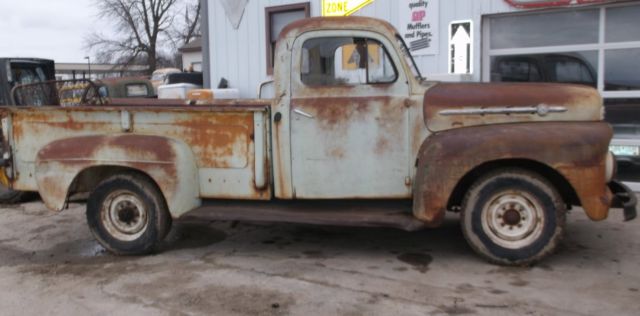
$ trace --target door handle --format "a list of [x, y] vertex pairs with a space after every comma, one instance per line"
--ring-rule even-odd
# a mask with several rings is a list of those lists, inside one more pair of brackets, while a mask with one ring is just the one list
[[294, 109], [294, 113], [295, 113], [304, 117], [312, 119], [314, 118], [314, 116], [308, 113], [298, 109]]

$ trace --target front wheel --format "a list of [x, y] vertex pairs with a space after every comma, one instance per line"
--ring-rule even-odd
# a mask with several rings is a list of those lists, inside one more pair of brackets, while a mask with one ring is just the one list
[[126, 174], [111, 177], [100, 183], [90, 195], [88, 200], [86, 213], [88, 224], [93, 234], [100, 244], [113, 253], [121, 255], [133, 255], [146, 254], [152, 251], [158, 242], [163, 240], [170, 228], [171, 220], [164, 198], [155, 184], [146, 177], [135, 174]]
[[537, 174], [519, 169], [508, 169], [490, 173], [478, 180], [466, 194], [462, 207], [461, 223], [463, 232], [471, 247], [482, 256], [492, 262], [507, 265], [530, 265], [553, 253], [562, 239], [566, 218], [565, 206], [557, 190], [545, 179]]

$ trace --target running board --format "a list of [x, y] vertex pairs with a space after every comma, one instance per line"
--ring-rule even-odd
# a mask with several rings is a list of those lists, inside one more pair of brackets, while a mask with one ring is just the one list
[[395, 228], [407, 231], [416, 231], [427, 227], [424, 223], [418, 220], [413, 216], [410, 202], [404, 201], [283, 201], [267, 201], [263, 202], [243, 201], [216, 201], [205, 201], [204, 205], [186, 214], [181, 220], [251, 221], [256, 222], [292, 223], [333, 226], [364, 227], [384, 227]]

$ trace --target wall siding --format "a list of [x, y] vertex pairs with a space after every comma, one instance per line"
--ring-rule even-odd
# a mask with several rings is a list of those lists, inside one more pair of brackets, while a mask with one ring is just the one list
[[[232, 27], [219, 0], [206, 0], [208, 4], [209, 29], [207, 35], [210, 42], [210, 50], [209, 55], [211, 63], [209, 71], [205, 70], [211, 81], [211, 86], [216, 87], [221, 78], [227, 78], [231, 87], [239, 89], [242, 98], [255, 98], [258, 84], [267, 79], [266, 68], [265, 7], [305, 2], [309, 2], [311, 7], [311, 16], [321, 16], [321, 0], [302, 1], [298, 0], [249, 0], [240, 25], [237, 31]], [[448, 26], [451, 21], [472, 19], [474, 23], [474, 44], [473, 79], [479, 81], [481, 69], [481, 23], [483, 15], [517, 11], [502, 0], [441, 0], [439, 8], [440, 12], [439, 31], [439, 53], [435, 55], [417, 57], [416, 60], [423, 75], [447, 73], [448, 45]], [[353, 15], [374, 17], [386, 20], [399, 28], [399, 9], [397, 0], [377, 0]]]

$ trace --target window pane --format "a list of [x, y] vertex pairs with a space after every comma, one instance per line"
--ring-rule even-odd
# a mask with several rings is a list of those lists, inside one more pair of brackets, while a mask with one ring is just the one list
[[516, 82], [548, 82], [571, 83], [588, 85], [593, 87], [597, 87], [597, 51], [586, 51], [582, 52], [560, 53], [498, 56], [492, 57], [491, 64], [491, 81]]
[[144, 84], [128, 84], [130, 85], [126, 85], [126, 95], [129, 97], [134, 97], [147, 96], [148, 94], [148, 90], [146, 85]]
[[599, 11], [597, 10], [578, 10], [566, 12], [550, 13], [519, 16], [511, 16], [492, 18], [490, 23], [491, 31], [491, 49], [518, 48], [544, 46], [570, 45], [579, 44], [589, 44], [598, 42], [599, 16]]
[[629, 6], [625, 7], [608, 8], [606, 11], [606, 42], [640, 41], [640, 6]]
[[398, 77], [391, 60], [382, 45], [378, 41], [359, 38], [337, 37], [335, 38], [318, 38], [309, 40], [304, 43], [302, 52], [301, 79], [304, 84], [309, 85], [357, 85], [373, 83], [393, 82]]
[[[555, 54], [550, 54], [545, 57], [545, 65], [548, 65], [549, 69], [549, 80], [554, 82], [565, 83], [569, 83], [586, 84], [596, 86], [597, 80], [593, 66], [590, 66], [596, 61], [589, 62], [588, 59], [582, 56], [578, 56]], [[593, 58], [595, 61], [595, 51]]]
[[395, 81], [396, 77], [396, 72], [392, 62], [385, 49], [377, 41], [369, 40], [368, 45], [369, 62], [368, 65], [369, 83], [389, 83]]
[[329, 85], [348, 84], [348, 81], [340, 81], [337, 77], [336, 72], [336, 68], [341, 69], [343, 62], [343, 48], [354, 45], [354, 39], [345, 37], [343, 38], [318, 38], [309, 40], [304, 43], [303, 48], [302, 72], [301, 77], [302, 82], [308, 85]]
[[305, 19], [306, 15], [304, 10], [298, 10], [294, 11], [290, 11], [273, 13], [271, 16], [271, 32], [270, 36], [272, 41], [276, 41], [279, 35], [284, 28], [286, 26], [291, 23], [301, 19]]
[[494, 71], [501, 80], [497, 80], [495, 81], [518, 82], [537, 82], [542, 80], [541, 74], [538, 65], [535, 61], [525, 57], [513, 56], [515, 57], [498, 57], [496, 63], [496, 67]]
[[640, 98], [634, 98], [616, 99], [608, 98], [604, 100], [606, 112], [605, 110], [606, 121], [613, 125], [616, 132], [616, 134], [635, 134], [640, 135]]
[[610, 91], [633, 90], [640, 90], [640, 63], [638, 62], [640, 59], [640, 48], [636, 48], [630, 49], [609, 50], [605, 51], [605, 90]]

